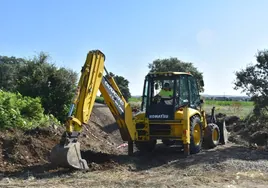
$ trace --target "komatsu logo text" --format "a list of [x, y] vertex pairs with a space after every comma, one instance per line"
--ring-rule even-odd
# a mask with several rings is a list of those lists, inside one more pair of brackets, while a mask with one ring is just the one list
[[159, 115], [149, 115], [149, 118], [154, 119], [155, 118], [162, 119], [166, 119], [170, 116], [165, 114], [161, 114]]

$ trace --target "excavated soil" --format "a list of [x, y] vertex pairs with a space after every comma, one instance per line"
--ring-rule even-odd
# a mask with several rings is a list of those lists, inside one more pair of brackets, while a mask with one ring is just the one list
[[[1, 168], [0, 173], [4, 175], [14, 174], [18, 172], [31, 170], [40, 172], [53, 169], [53, 168], [49, 163], [49, 157], [51, 149], [57, 144], [58, 144], [64, 131], [64, 127], [54, 127], [53, 126], [46, 128], [38, 128], [24, 132], [20, 130], [7, 130], [3, 132], [0, 132], [0, 150], [1, 154], [0, 159], [0, 166]], [[90, 122], [89, 122], [88, 126], [83, 127], [83, 130], [79, 138], [81, 145], [81, 150], [82, 157], [86, 159], [89, 164], [93, 163], [102, 164], [102, 166], [97, 168], [106, 168], [110, 165], [114, 165], [110, 159], [111, 156], [120, 154], [124, 152], [125, 148], [116, 148], [123, 143], [111, 112], [103, 105], [96, 104], [94, 107]], [[95, 114], [103, 114], [100, 116]], [[93, 165], [92, 168], [97, 167]]]
[[[40, 128], [25, 132], [18, 130], [8, 130], [4, 132], [0, 132], [0, 150], [1, 154], [0, 159], [0, 187], [101, 187], [212, 187], [267, 187], [268, 181], [268, 152], [264, 150], [257, 150], [248, 147], [248, 141], [244, 139], [243, 134], [244, 126], [239, 122], [239, 118], [235, 117], [227, 117], [226, 120], [228, 125], [227, 129], [231, 132], [229, 143], [210, 150], [202, 150], [199, 154], [184, 157], [180, 148], [173, 147], [169, 148], [159, 144], [154, 152], [146, 154], [142, 154], [135, 152], [134, 156], [127, 156], [127, 146], [124, 145], [112, 115], [108, 108], [104, 105], [100, 104], [95, 104], [92, 115], [88, 126], [84, 127], [80, 137], [82, 157], [87, 160], [90, 169], [86, 172], [54, 167], [49, 162], [49, 155], [50, 151], [59, 141], [61, 136], [64, 131], [64, 127], [58, 127]], [[224, 117], [224, 114], [218, 114], [217, 117]]]

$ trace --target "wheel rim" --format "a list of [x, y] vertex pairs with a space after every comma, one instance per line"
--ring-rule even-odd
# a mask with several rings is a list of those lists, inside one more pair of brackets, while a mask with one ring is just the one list
[[201, 133], [200, 135], [201, 131], [199, 124], [196, 124], [194, 128], [194, 136], [193, 134], [194, 138], [194, 143], [195, 145], [199, 145], [200, 143], [201, 137]]
[[213, 141], [217, 141], [219, 136], [218, 133], [217, 129], [214, 129], [213, 131], [212, 138], [213, 136]]

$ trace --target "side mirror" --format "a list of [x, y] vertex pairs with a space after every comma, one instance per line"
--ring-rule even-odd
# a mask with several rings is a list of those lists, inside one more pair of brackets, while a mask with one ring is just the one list
[[200, 82], [200, 86], [203, 87], [204, 85], [204, 81], [202, 79]]
[[159, 88], [159, 84], [156, 83], [155, 86], [155, 90], [158, 90]]
[[202, 99], [200, 99], [200, 103], [203, 104], [204, 102], [204, 100]]

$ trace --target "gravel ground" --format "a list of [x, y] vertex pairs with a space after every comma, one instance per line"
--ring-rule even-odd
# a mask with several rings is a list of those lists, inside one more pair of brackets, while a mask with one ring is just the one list
[[14, 176], [4, 177], [0, 182], [0, 187], [92, 187], [168, 187], [252, 187], [267, 187], [268, 183], [268, 152], [251, 150], [235, 144], [230, 143], [215, 149], [206, 151], [184, 158], [180, 152], [172, 151], [160, 146], [155, 152], [149, 155], [144, 155], [138, 154], [131, 158], [125, 155], [119, 155], [111, 156], [109, 160], [113, 161], [113, 165], [103, 168], [102, 164], [90, 164], [95, 167], [88, 172], [75, 171], [75, 172], [64, 171], [50, 172], [43, 172], [39, 173], [29, 172], [18, 173]]

